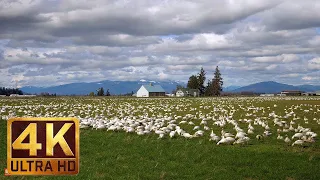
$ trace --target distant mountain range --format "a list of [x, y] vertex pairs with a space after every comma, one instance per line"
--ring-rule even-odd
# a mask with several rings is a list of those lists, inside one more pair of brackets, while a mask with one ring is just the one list
[[184, 82], [168, 81], [153, 81], [149, 80], [129, 81], [113, 81], [105, 80], [105, 81], [86, 83], [74, 83], [56, 86], [48, 87], [40, 87], [28, 86], [20, 88], [24, 93], [37, 94], [41, 94], [39, 93], [46, 92], [52, 94], [56, 93], [58, 95], [86, 95], [92, 92], [96, 93], [96, 90], [102, 86], [105, 92], [109, 89], [109, 91], [112, 95], [116, 95], [130, 93], [133, 91], [134, 93], [144, 84], [149, 84], [151, 83], [161, 85], [166, 92], [169, 93], [176, 89], [177, 85], [187, 86]]
[[[186, 86], [186, 83], [173, 81], [154, 81], [150, 80], [128, 81], [113, 81], [105, 80], [105, 81], [86, 83], [74, 83], [56, 86], [48, 87], [40, 87], [28, 86], [20, 88], [24, 93], [39, 94], [45, 92], [52, 94], [56, 93], [58, 95], [86, 95], [92, 92], [96, 93], [96, 90], [102, 86], [106, 92], [107, 88], [111, 94], [116, 95], [130, 93], [133, 91], [135, 93], [143, 84], [147, 84], [151, 83], [161, 85], [166, 92], [169, 93], [176, 89], [177, 85]], [[223, 92], [244, 92], [267, 93], [278, 93], [284, 90], [298, 90], [308, 92], [312, 92], [320, 90], [320, 86], [306, 85], [295, 86], [291, 85], [283, 84], [272, 81], [263, 82], [257, 83], [242, 87], [236, 86], [230, 86], [223, 88]]]
[[232, 92], [233, 90], [237, 90], [235, 89], [241, 88], [241, 86], [226, 86], [228, 87], [223, 87], [223, 91], [226, 92]]
[[230, 92], [246, 92], [265, 93], [278, 93], [285, 90], [296, 90], [308, 92], [312, 92], [320, 90], [320, 86], [306, 85], [295, 86], [286, 84], [279, 83], [272, 81], [268, 81], [266, 82], [262, 82], [253, 84], [235, 89]]

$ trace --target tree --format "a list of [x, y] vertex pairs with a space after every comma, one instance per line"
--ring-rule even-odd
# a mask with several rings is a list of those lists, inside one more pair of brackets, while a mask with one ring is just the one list
[[212, 81], [213, 91], [213, 95], [218, 96], [220, 96], [222, 89], [223, 84], [223, 80], [221, 76], [220, 70], [219, 70], [218, 66], [217, 66], [215, 71], [213, 80]]
[[107, 88], [106, 96], [110, 96], [109, 88], [108, 90]]
[[204, 95], [205, 89], [204, 83], [206, 79], [205, 74], [206, 76], [206, 73], [203, 68], [201, 68], [200, 72], [197, 76], [198, 86], [197, 90], [198, 88], [200, 92], [200, 96], [203, 95]]
[[94, 96], [94, 92], [90, 92], [89, 95], [90, 96]]
[[187, 88], [194, 89], [198, 89], [199, 86], [197, 76], [193, 75], [189, 77], [189, 82], [188, 80]]
[[97, 92], [97, 96], [104, 96], [104, 91], [103, 87], [102, 87], [98, 89]]
[[205, 96], [212, 96], [213, 94], [213, 86], [212, 81], [208, 80], [207, 85], [205, 89]]
[[181, 85], [177, 85], [175, 90], [172, 90], [172, 94], [176, 94], [176, 92], [180, 89], [184, 89], [185, 87]]
[[8, 88], [3, 87], [1, 88], [0, 89], [0, 95], [4, 95], [9, 96], [12, 94], [16, 94], [23, 95], [23, 93], [20, 89]]

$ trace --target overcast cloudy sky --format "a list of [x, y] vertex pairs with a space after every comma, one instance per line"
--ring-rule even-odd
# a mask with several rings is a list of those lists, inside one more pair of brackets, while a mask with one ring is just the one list
[[214, 69], [218, 65], [221, 70], [226, 86], [235, 85], [246, 85], [252, 83], [271, 80], [295, 85], [302, 84], [309, 84], [320, 85], [320, 0], [107, 0], [0, 0], [0, 86], [13, 87], [16, 80], [19, 86], [46, 86], [77, 82], [90, 82], [104, 80], [137, 80], [141, 79], [162, 80], [178, 80], [187, 82], [189, 76], [198, 72], [201, 66], [207, 71], [207, 77], [212, 78]]

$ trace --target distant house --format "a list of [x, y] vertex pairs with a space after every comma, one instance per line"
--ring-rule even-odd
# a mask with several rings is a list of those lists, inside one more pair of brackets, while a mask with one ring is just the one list
[[36, 97], [36, 95], [24, 95], [14, 94], [10, 94], [10, 97]]
[[165, 96], [174, 97], [175, 95], [176, 94], [171, 94], [169, 93], [164, 95], [167, 95]]
[[148, 85], [142, 85], [138, 91], [137, 90], [136, 96], [139, 97], [152, 97], [161, 96], [165, 96], [165, 90], [159, 85], [154, 85], [151, 83]]
[[260, 94], [261, 97], [273, 97], [275, 95], [273, 94]]
[[178, 89], [176, 93], [176, 96], [179, 97], [186, 97], [191, 96], [195, 97], [199, 96], [200, 91], [197, 89], [181, 88], [183, 89]]
[[320, 96], [320, 91], [317, 91], [315, 92], [317, 96]]
[[10, 97], [15, 97], [19, 96], [19, 94], [10, 94]]
[[286, 91], [282, 91], [281, 94], [285, 94], [287, 96], [301, 96], [303, 92], [302, 91], [294, 90], [284, 90]]
[[286, 96], [286, 94], [280, 94], [282, 93], [278, 94], [276, 95], [278, 96]]
[[316, 96], [316, 92], [306, 92], [301, 94], [304, 96]]
[[6, 95], [0, 95], [0, 97], [6, 97]]

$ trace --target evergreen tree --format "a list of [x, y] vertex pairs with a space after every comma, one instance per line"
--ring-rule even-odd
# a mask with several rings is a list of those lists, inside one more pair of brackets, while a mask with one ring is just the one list
[[199, 89], [200, 93], [200, 97], [202, 94], [203, 96], [205, 92], [205, 88], [204, 83], [206, 79], [205, 74], [206, 76], [206, 73], [202, 67], [200, 71], [200, 72], [197, 77], [198, 84], [198, 88], [196, 89]]
[[97, 92], [97, 96], [104, 96], [104, 91], [103, 87], [102, 87], [98, 89]]
[[90, 96], [94, 96], [94, 92], [90, 92], [89, 95]]
[[23, 95], [23, 93], [20, 89], [16, 88], [7, 88], [4, 87], [0, 88], [0, 95], [4, 95], [9, 96], [12, 94], [16, 94]]
[[108, 90], [107, 88], [106, 96], [110, 96], [109, 88]]
[[191, 76], [190, 76], [187, 86], [187, 88], [194, 89], [198, 89], [199, 85], [198, 81], [197, 76], [193, 75]]
[[220, 70], [219, 70], [218, 66], [217, 66], [215, 71], [213, 80], [212, 81], [213, 91], [213, 95], [218, 96], [220, 96], [222, 89], [223, 84], [223, 80], [221, 76]]
[[208, 79], [207, 85], [205, 89], [205, 96], [213, 96], [213, 85], [211, 81], [209, 80]]

